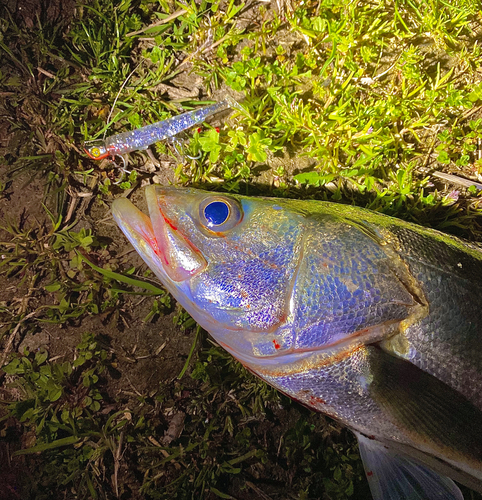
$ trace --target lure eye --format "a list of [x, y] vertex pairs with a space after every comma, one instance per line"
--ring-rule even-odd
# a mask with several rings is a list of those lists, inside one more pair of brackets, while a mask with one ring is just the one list
[[238, 203], [234, 200], [222, 197], [210, 197], [202, 202], [199, 208], [199, 215], [201, 224], [206, 228], [214, 232], [223, 232], [231, 229], [237, 225], [242, 219], [242, 210]]
[[97, 160], [105, 158], [108, 156], [108, 152], [106, 149], [104, 142], [100, 140], [91, 141], [84, 143], [84, 149], [88, 156], [92, 159]]

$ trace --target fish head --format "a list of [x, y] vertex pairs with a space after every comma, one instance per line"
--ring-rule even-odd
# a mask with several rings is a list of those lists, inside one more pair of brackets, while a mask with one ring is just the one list
[[372, 341], [393, 333], [393, 329], [410, 314], [415, 303], [410, 292], [400, 278], [404, 269], [393, 269], [394, 263], [374, 236], [335, 213], [316, 212], [318, 204], [270, 198], [254, 198], [170, 187], [150, 186], [145, 189], [149, 215], [145, 215], [126, 199], [115, 200], [112, 209], [115, 220], [147, 264], [166, 287], [199, 324], [213, 335], [220, 344], [246, 365], [289, 363], [324, 349], [338, 349], [355, 338], [357, 343]]
[[149, 215], [145, 215], [126, 199], [115, 199], [112, 208], [114, 219], [141, 256], [165, 286], [202, 327], [209, 331], [218, 341], [238, 358], [270, 355], [283, 352], [291, 347], [289, 322], [291, 293], [301, 252], [303, 217], [294, 212], [283, 210], [276, 200], [241, 197], [190, 189], [150, 186], [145, 189]]

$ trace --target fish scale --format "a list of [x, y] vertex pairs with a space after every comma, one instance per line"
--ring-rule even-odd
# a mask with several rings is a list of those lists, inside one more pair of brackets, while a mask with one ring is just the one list
[[[472, 402], [482, 409], [482, 354], [480, 348], [482, 325], [482, 309], [474, 306], [473, 300], [482, 296], [482, 276], [480, 260], [471, 253], [466, 253], [456, 247], [447, 246], [446, 242], [428, 238], [412, 230], [391, 225], [390, 231], [396, 238], [396, 245], [400, 253], [405, 255], [405, 261], [410, 273], [416, 277], [431, 308], [437, 310], [437, 314], [429, 314], [419, 322], [408, 327], [403, 333], [410, 347], [408, 351], [395, 350], [397, 355], [404, 358], [453, 387], [469, 398]], [[457, 362], [462, 358], [464, 363]]]
[[350, 421], [352, 426], [361, 432], [386, 436], [406, 444], [410, 443], [395, 425], [386, 419], [381, 408], [373, 402], [368, 389], [368, 381], [371, 377], [367, 349], [361, 345], [350, 349], [350, 356], [333, 359], [332, 353], [326, 353], [315, 355], [309, 361], [293, 365], [284, 373], [278, 372], [277, 368], [260, 366], [259, 371], [265, 380], [298, 401], [321, 412], [329, 414], [333, 418], [344, 421]]

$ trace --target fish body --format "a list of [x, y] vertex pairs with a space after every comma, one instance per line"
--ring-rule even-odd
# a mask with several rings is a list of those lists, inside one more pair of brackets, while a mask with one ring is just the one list
[[117, 223], [151, 269], [194, 319], [237, 359], [265, 381], [306, 406], [329, 415], [356, 432], [373, 496], [377, 498], [462, 499], [459, 489], [446, 475], [482, 492], [482, 251], [451, 236], [359, 208], [324, 202], [242, 197], [193, 190], [150, 186], [146, 189], [149, 217], [125, 199], [116, 199], [111, 210]]
[[226, 97], [225, 99], [217, 103], [194, 110], [130, 131], [124, 132], [110, 136], [105, 139], [99, 140], [89, 141], [84, 144], [84, 150], [91, 159], [98, 160], [128, 153], [137, 150], [145, 150], [154, 143], [170, 138], [191, 127], [204, 121], [209, 117], [223, 110], [230, 108], [242, 109], [238, 103], [231, 97]]

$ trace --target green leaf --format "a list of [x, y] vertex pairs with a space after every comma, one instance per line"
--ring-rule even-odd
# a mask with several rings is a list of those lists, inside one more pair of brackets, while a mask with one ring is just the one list
[[468, 94], [468, 99], [472, 102], [474, 103], [482, 99], [482, 82], [474, 87], [473, 91]]
[[59, 283], [52, 283], [54, 284], [47, 285], [44, 287], [47, 292], [54, 292], [59, 291], [62, 285]]
[[211, 129], [206, 133], [199, 137], [199, 142], [203, 151], [211, 153], [209, 156], [211, 163], [214, 163], [219, 158], [219, 154], [222, 148], [219, 142], [219, 132], [215, 129]]
[[437, 158], [438, 161], [443, 164], [449, 164], [450, 162], [450, 158], [449, 154], [445, 151], [440, 151]]
[[267, 158], [266, 148], [272, 144], [272, 140], [264, 137], [263, 132], [254, 132], [249, 138], [249, 144], [247, 149], [248, 155], [247, 157], [249, 161], [265, 162]]
[[304, 172], [294, 176], [294, 179], [298, 182], [302, 184], [306, 184], [316, 186], [320, 186], [321, 176], [319, 172]]
[[82, 238], [80, 242], [82, 247], [86, 249], [92, 244], [94, 240], [92, 236], [87, 236], [83, 238]]
[[24, 373], [25, 371], [24, 367], [21, 365], [19, 359], [15, 358], [9, 363], [5, 366], [3, 367], [3, 371], [8, 374], [11, 375], [15, 374]]
[[48, 352], [45, 350], [40, 350], [42, 351], [38, 351], [35, 355], [35, 361], [36, 361], [38, 365], [40, 365], [44, 363], [48, 357]]
[[228, 494], [222, 492], [216, 488], [212, 486], [210, 487], [210, 491], [220, 498], [231, 500], [236, 500], [236, 499]]
[[60, 387], [56, 387], [51, 390], [49, 390], [48, 395], [49, 400], [52, 402], [54, 402], [58, 400], [62, 395], [62, 390]]
[[112, 271], [101, 268], [97, 266], [92, 263], [85, 257], [79, 253], [79, 257], [94, 270], [111, 279], [144, 289], [152, 292], [159, 295], [163, 295], [166, 293], [164, 289], [155, 286], [149, 283], [143, 281], [128, 277]]

